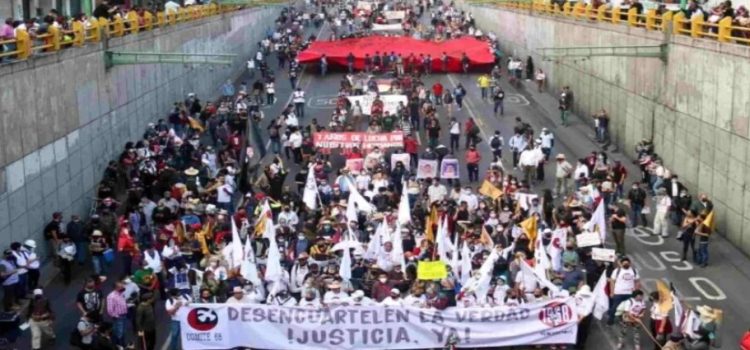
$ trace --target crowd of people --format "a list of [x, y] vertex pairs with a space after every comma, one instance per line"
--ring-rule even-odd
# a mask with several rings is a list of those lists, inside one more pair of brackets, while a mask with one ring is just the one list
[[[666, 170], [647, 139], [638, 145], [640, 179], [631, 179], [624, 163], [609, 161], [607, 153], [595, 151], [571, 164], [562, 152], [554, 155], [554, 135], [547, 129], [536, 131], [519, 117], [507, 145], [498, 130], [488, 141], [493, 156], [484, 158], [476, 148], [481, 136], [476, 121], [457, 122], [466, 91], [461, 84], [449, 90], [437, 82], [429, 86], [422, 80], [429, 71], [400, 65], [392, 54], [375, 55], [366, 71], [342, 75], [338, 103], [327, 125], [305, 116], [305, 92], [297, 85], [301, 68], [295, 58], [306, 42], [303, 32], [321, 16], [332, 26], [340, 26], [328, 13], [333, 3], [316, 3], [313, 11], [285, 8], [269, 36], [258, 44], [258, 54], [247, 63], [251, 72], [260, 71], [261, 77], [251, 85], [226, 83], [219, 100], [205, 103], [192, 93], [176, 105], [166, 118], [148, 126], [141, 140], [128, 143], [118, 159], [110, 163], [99, 186], [94, 213], [87, 221], [73, 214], [68, 222], [56, 212], [44, 233], [67, 284], [75, 266], [91, 262], [93, 272], [75, 298], [81, 316], [71, 333], [71, 345], [84, 350], [124, 348], [134, 343], [144, 349], [156, 348], [156, 304], [171, 317], [169, 349], [180, 349], [179, 310], [191, 303], [265, 304], [314, 308], [340, 304], [405, 306], [421, 308], [513, 307], [569, 295], [590, 295], [602, 277], [611, 284], [607, 322], [619, 326], [619, 349], [633, 338], [635, 349], [641, 348], [639, 326], [648, 308], [655, 342], [671, 349], [703, 349], [712, 343], [720, 310], [698, 308], [702, 323], [695, 329], [672, 332], [669, 314], [658, 309], [659, 294], [643, 295], [639, 273], [628, 259], [625, 230], [647, 224], [648, 208], [653, 208], [653, 232], [666, 236], [674, 233], [699, 266], [708, 265], [708, 244], [712, 228], [712, 203], [703, 193], [694, 201], [676, 175]], [[38, 284], [39, 259], [34, 240], [11, 244], [0, 264], [6, 311], [18, 308], [18, 301], [31, 295], [29, 314], [33, 350], [42, 348], [44, 337], [53, 338], [54, 309]], [[361, 131], [374, 133], [400, 130], [406, 135], [403, 149], [351, 149], [333, 152], [315, 147], [311, 135], [318, 131]], [[399, 3], [394, 7], [407, 11], [409, 20], [419, 20], [432, 9], [429, 28], [438, 33], [471, 31], [473, 21], [454, 7], [420, 0], [415, 6]], [[413, 170], [420, 159], [444, 161], [463, 149], [469, 177], [467, 182], [437, 178], [417, 179]], [[256, 139], [269, 138], [274, 156], [250, 182], [244, 142], [247, 122]], [[592, 259], [592, 248], [608, 245], [578, 246], [579, 235], [606, 232], [612, 235], [618, 260], [611, 262]], [[266, 118], [260, 106], [277, 104], [275, 81], [285, 70], [293, 89], [291, 103], [277, 116]], [[500, 65], [477, 81], [497, 110], [503, 111]], [[444, 278], [426, 280], [417, 278], [418, 263], [444, 260], [448, 272]], [[407, 102], [390, 113], [379, 98], [391, 94], [407, 95]], [[369, 111], [349, 103], [346, 96], [377, 95]], [[577, 348], [585, 346], [591, 315], [580, 322]], [[332, 166], [354, 158], [365, 158], [363, 170]], [[390, 163], [392, 154], [409, 153], [409, 163]], [[555, 188], [544, 188], [545, 170], [554, 173]], [[415, 136], [423, 131], [428, 144], [422, 152]], [[311, 176], [317, 189], [310, 203], [307, 183]], [[112, 290], [105, 293], [106, 276], [117, 276]], [[504, 149], [512, 153], [512, 166], [503, 166]], [[232, 250], [240, 239], [244, 256], [238, 259]], [[444, 129], [450, 136], [449, 148], [440, 142]], [[351, 264], [342, 263], [344, 250], [351, 250]], [[276, 54], [278, 70], [273, 71], [268, 59]], [[573, 345], [557, 344], [550, 349], [564, 349]], [[387, 74], [386, 83], [372, 73]]]

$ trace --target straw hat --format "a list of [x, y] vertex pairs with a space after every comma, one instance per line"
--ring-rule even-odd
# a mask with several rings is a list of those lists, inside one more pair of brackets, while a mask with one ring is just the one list
[[696, 311], [699, 313], [701, 321], [705, 323], [709, 323], [712, 322], [717, 321], [721, 318], [722, 310], [712, 308], [706, 305], [696, 307]]
[[184, 171], [185, 175], [190, 176], [194, 176], [198, 175], [199, 171], [193, 167], [190, 167]]

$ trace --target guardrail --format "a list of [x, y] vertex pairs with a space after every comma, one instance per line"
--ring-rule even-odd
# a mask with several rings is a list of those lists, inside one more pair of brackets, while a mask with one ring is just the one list
[[725, 17], [714, 23], [706, 21], [701, 14], [688, 19], [682, 11], [669, 11], [659, 14], [656, 9], [650, 9], [640, 14], [633, 8], [610, 7], [606, 5], [602, 5], [596, 8], [591, 4], [585, 4], [579, 1], [574, 4], [567, 2], [562, 6], [546, 2], [530, 1], [484, 0], [476, 0], [469, 3], [487, 5], [530, 12], [535, 14], [565, 17], [583, 21], [602, 22], [641, 28], [652, 31], [664, 31], [671, 30], [672, 34], [690, 36], [694, 38], [707, 38], [729, 43], [750, 44], [750, 27], [735, 26], [731, 17]]
[[250, 2], [246, 5], [233, 4], [229, 5], [221, 5], [213, 4], [192, 6], [168, 12], [160, 11], [155, 14], [145, 11], [140, 14], [132, 10], [123, 17], [118, 17], [110, 21], [105, 18], [93, 18], [86, 22], [75, 20], [70, 24], [70, 30], [65, 30], [55, 26], [49, 26], [45, 34], [34, 35], [25, 30], [17, 30], [15, 39], [0, 41], [0, 47], [6, 47], [5, 51], [0, 51], [0, 60], [25, 60], [42, 52], [52, 52], [71, 47], [81, 47], [88, 43], [98, 43], [105, 37], [118, 37], [170, 26], [238, 10], [243, 8], [277, 4], [283, 2], [279, 0], [266, 0], [257, 2]]

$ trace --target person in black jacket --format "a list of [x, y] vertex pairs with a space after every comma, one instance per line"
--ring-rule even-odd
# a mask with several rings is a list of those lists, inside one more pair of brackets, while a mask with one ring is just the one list
[[631, 190], [627, 193], [627, 198], [630, 202], [631, 213], [630, 218], [631, 222], [633, 226], [638, 226], [640, 221], [644, 227], [648, 224], [645, 216], [642, 212], [645, 204], [646, 198], [646, 192], [640, 187], [640, 183], [636, 181], [633, 184]]

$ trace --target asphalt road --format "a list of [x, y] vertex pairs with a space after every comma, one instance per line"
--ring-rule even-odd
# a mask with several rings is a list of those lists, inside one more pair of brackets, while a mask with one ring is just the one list
[[[640, 228], [626, 238], [627, 250], [639, 272], [647, 289], [653, 289], [656, 281], [660, 279], [673, 283], [683, 301], [692, 306], [704, 304], [723, 309], [725, 317], [720, 329], [725, 349], [736, 349], [737, 340], [750, 326], [750, 303], [742, 301], [744, 293], [750, 290], [750, 262], [747, 257], [721, 237], [712, 237], [710, 248], [711, 259], [708, 268], [700, 268], [688, 261], [680, 262], [681, 246], [674, 238], [675, 228], [671, 229], [671, 239], [652, 235], [649, 229]], [[572, 116], [572, 125], [563, 128], [559, 122], [555, 95], [539, 92], [531, 82], [522, 82], [519, 88], [511, 87], [505, 79], [502, 84], [506, 94], [505, 117], [493, 117], [491, 101], [482, 101], [476, 82], [477, 74], [435, 74], [425, 79], [429, 87], [437, 79], [448, 89], [461, 82], [468, 91], [464, 110], [458, 111], [454, 106], [452, 115], [462, 123], [470, 116], [478, 122], [484, 141], [477, 145], [484, 158], [480, 173], [487, 169], [491, 154], [487, 140], [498, 129], [508, 142], [517, 116], [530, 123], [536, 132], [546, 126], [556, 137], [554, 153], [565, 153], [569, 159], [575, 159], [600, 148], [593, 141], [593, 130], [588, 122]], [[58, 278], [45, 288], [58, 318], [54, 328], [58, 336], [57, 344], [48, 349], [69, 349], [67, 337], [80, 316], [75, 306], [75, 297], [83, 283], [83, 278], [90, 273], [90, 267], [76, 268], [74, 281], [66, 288]], [[307, 93], [306, 117], [300, 121], [305, 126], [315, 117], [322, 126], [329, 121], [333, 106], [330, 102], [336, 94], [344, 73], [330, 73], [325, 76], [318, 76], [315, 67], [311, 67], [302, 76], [300, 84]], [[615, 349], [615, 329], [594, 320], [591, 326], [587, 349]], [[278, 103], [264, 110], [268, 118], [277, 115], [292, 92], [285, 73], [280, 73], [277, 82]], [[168, 320], [160, 303], [157, 308], [159, 348], [166, 348], [165, 340], [169, 332]], [[628, 168], [631, 181], [639, 177], [637, 168], [622, 153], [610, 152], [610, 159], [621, 160]], [[534, 188], [537, 192], [554, 186], [554, 165], [546, 165], [546, 181]], [[445, 107], [438, 107], [445, 135], [441, 139], [441, 143], [449, 145]], [[29, 333], [27, 330], [13, 348], [29, 349]], [[461, 183], [466, 184], [466, 174], [462, 147], [457, 157], [461, 163]], [[506, 169], [512, 168], [510, 154], [507, 150], [503, 153]], [[243, 75], [237, 81], [254, 81]], [[426, 136], [422, 133], [418, 136], [426, 144]], [[295, 168], [287, 179], [293, 179]], [[614, 246], [613, 241], [608, 241], [607, 246]], [[642, 344], [648, 344], [644, 335]], [[105, 290], [111, 290], [111, 282]], [[587, 98], [577, 94], [577, 98]]]

